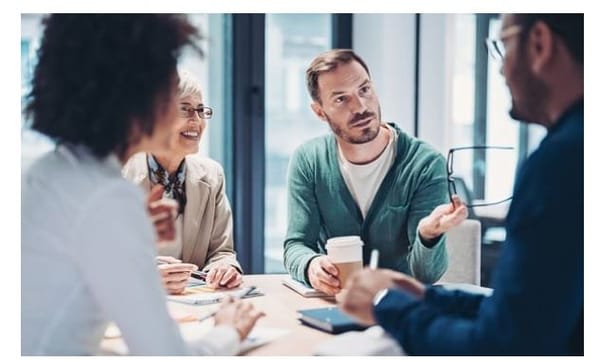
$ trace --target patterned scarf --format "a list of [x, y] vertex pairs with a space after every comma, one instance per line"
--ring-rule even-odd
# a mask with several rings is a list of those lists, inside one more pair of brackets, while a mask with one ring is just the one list
[[164, 185], [164, 196], [176, 200], [179, 205], [179, 214], [182, 214], [186, 204], [185, 183], [186, 165], [184, 159], [179, 166], [176, 172], [170, 175], [168, 173], [156, 160], [151, 154], [147, 154], [147, 161], [150, 181], [153, 186], [159, 184]]

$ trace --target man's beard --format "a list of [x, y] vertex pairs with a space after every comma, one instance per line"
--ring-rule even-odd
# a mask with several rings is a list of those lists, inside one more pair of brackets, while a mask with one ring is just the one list
[[380, 131], [381, 119], [381, 110], [379, 106], [378, 110], [378, 114], [368, 111], [360, 114], [356, 114], [349, 123], [349, 127], [351, 127], [355, 124], [359, 123], [364, 120], [371, 117], [375, 117], [376, 122], [363, 129], [360, 135], [357, 136], [343, 130], [340, 126], [333, 123], [328, 115], [325, 113], [325, 117], [331, 128], [334, 133], [345, 141], [351, 144], [362, 144], [367, 143], [376, 138]]
[[513, 96], [511, 100], [511, 107], [509, 114], [513, 119], [527, 123], [536, 123], [546, 125], [549, 120], [546, 110], [546, 104], [548, 97], [548, 87], [529, 70], [525, 61], [519, 63], [518, 67], [514, 73], [513, 78], [518, 80], [513, 82], [513, 87], [520, 87], [520, 97], [516, 103]]

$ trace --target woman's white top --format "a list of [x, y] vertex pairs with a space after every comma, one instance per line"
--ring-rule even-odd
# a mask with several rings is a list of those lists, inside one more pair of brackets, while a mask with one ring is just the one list
[[23, 355], [76, 355], [97, 354], [108, 322], [113, 320], [118, 326], [131, 354], [158, 355], [200, 354], [216, 355], [235, 354], [239, 348], [239, 336], [232, 326], [217, 326], [208, 337], [188, 346], [184, 343], [177, 325], [167, 311], [165, 296], [154, 259], [156, 255], [156, 236], [145, 210], [143, 193], [139, 188], [122, 178], [120, 170], [121, 166], [114, 154], [102, 160], [96, 159], [86, 147], [61, 145], [35, 162], [22, 180], [21, 243], [21, 346]]

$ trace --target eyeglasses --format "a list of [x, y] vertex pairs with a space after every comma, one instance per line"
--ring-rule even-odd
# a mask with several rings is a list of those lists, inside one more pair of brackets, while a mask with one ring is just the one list
[[502, 31], [497, 39], [486, 39], [486, 46], [490, 55], [496, 60], [503, 61], [506, 53], [504, 42], [509, 38], [518, 34], [522, 31], [522, 27], [519, 25], [513, 25], [508, 27]]
[[179, 112], [180, 117], [185, 118], [193, 118], [197, 114], [202, 119], [211, 119], [213, 115], [213, 109], [209, 107], [205, 106], [201, 106], [197, 108], [192, 107], [187, 105], [180, 105]]
[[483, 146], [458, 147], [449, 149], [447, 160], [447, 178], [449, 199], [451, 200], [453, 195], [457, 195], [457, 182], [462, 189], [462, 191], [468, 194], [463, 201], [468, 203], [465, 205], [470, 208], [495, 205], [500, 204], [512, 199], [512, 196], [503, 199], [499, 201], [485, 203], [469, 204], [472, 200], [466, 185], [462, 179], [453, 177], [454, 171], [454, 156], [456, 152], [463, 151], [488, 150], [488, 149], [507, 150], [513, 150], [513, 147], [495, 146]]

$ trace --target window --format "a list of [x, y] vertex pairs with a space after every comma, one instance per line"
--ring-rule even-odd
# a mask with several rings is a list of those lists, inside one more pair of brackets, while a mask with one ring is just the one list
[[[191, 71], [201, 83], [205, 102], [213, 107], [216, 115], [208, 122], [207, 131], [202, 137], [199, 152], [213, 158], [222, 163], [224, 159], [223, 140], [223, 133], [225, 109], [225, 103], [223, 91], [223, 84], [224, 80], [222, 28], [224, 14], [190, 14], [189, 18], [190, 22], [199, 28], [201, 33], [209, 40], [200, 45], [206, 55], [202, 60], [197, 53], [187, 48], [180, 59], [179, 65]], [[41, 21], [43, 15], [33, 14], [23, 14], [21, 18], [22, 27], [21, 42], [21, 81], [22, 107], [25, 103], [25, 98], [29, 91], [36, 60], [36, 51], [40, 41], [42, 28]], [[54, 144], [50, 139], [30, 129], [28, 122], [22, 116], [22, 173], [26, 170], [36, 158], [53, 148]]]
[[224, 14], [188, 14], [188, 20], [197, 27], [206, 39], [200, 45], [204, 54], [203, 59], [194, 51], [188, 48], [183, 53], [179, 61], [179, 66], [188, 70], [198, 79], [201, 85], [203, 101], [214, 109], [214, 116], [207, 123], [207, 128], [201, 138], [199, 153], [216, 160], [223, 165], [225, 161], [224, 136], [224, 128], [226, 124], [226, 116], [228, 115], [224, 90], [225, 74], [225, 68], [224, 64], [225, 54], [224, 40], [225, 28]]
[[[500, 73], [501, 62], [488, 58], [487, 93], [486, 144], [494, 145], [519, 147], [519, 123], [508, 116], [511, 105], [511, 97], [503, 76]], [[513, 184], [518, 161], [518, 152], [514, 150], [509, 158], [495, 159], [494, 154], [502, 152], [490, 153], [490, 157], [486, 161], [485, 187], [484, 200], [501, 199], [512, 193]], [[499, 32], [501, 23], [499, 18], [490, 19], [488, 37], [495, 37]]]
[[[485, 151], [463, 152], [455, 158], [455, 173], [462, 178], [475, 199], [482, 203], [506, 198], [511, 195], [515, 173], [518, 163], [521, 128], [519, 123], [511, 119], [508, 114], [511, 104], [510, 95], [500, 72], [501, 63], [489, 58], [484, 43], [485, 38], [496, 35], [500, 24], [500, 19], [492, 15], [461, 14], [454, 16], [454, 65], [452, 83], [452, 134], [449, 147], [477, 145], [508, 146], [516, 148], [512, 151], [501, 151], [489, 150]], [[507, 206], [502, 205], [500, 211]]]
[[312, 112], [310, 105], [311, 100], [306, 89], [304, 74], [311, 60], [318, 54], [331, 48], [331, 14], [267, 14], [265, 22], [266, 37], [265, 80], [265, 174], [265, 272], [270, 273], [286, 272], [283, 266], [283, 241], [285, 237], [287, 222], [286, 178], [289, 159], [295, 149], [309, 139], [325, 134], [329, 131], [327, 124], [318, 119]]
[[[451, 137], [450, 147], [465, 146], [473, 145], [474, 133], [474, 113], [475, 75], [475, 14], [459, 14], [454, 17], [454, 33], [460, 36], [460, 41], [455, 41], [455, 57], [452, 78], [452, 89], [451, 96], [452, 100]], [[454, 164], [455, 172], [461, 176], [469, 189], [473, 189], [472, 169], [473, 161], [471, 152], [463, 152], [462, 156], [456, 158]]]

